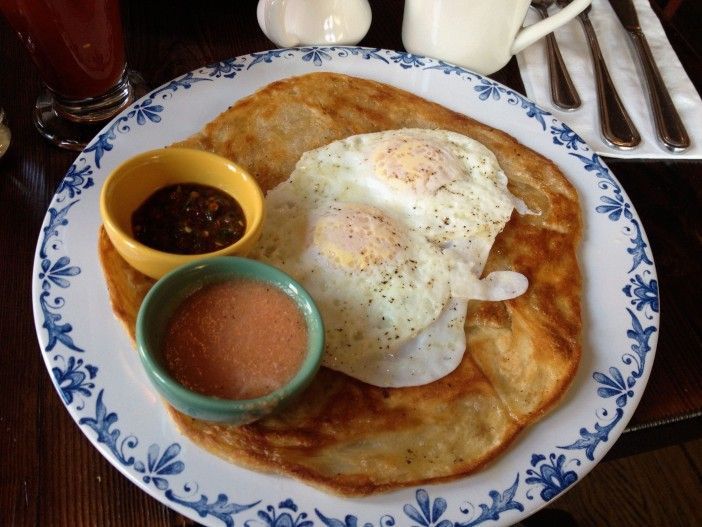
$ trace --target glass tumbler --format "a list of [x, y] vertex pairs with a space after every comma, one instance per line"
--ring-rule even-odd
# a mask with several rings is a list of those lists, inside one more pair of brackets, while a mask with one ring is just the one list
[[138, 75], [127, 70], [123, 33], [118, 0], [0, 0], [0, 11], [18, 35], [37, 67], [45, 89], [38, 97], [33, 114], [34, 123], [41, 134], [60, 147], [76, 150], [81, 150], [103, 124], [127, 106], [136, 97], [135, 91], [144, 91], [143, 82]]

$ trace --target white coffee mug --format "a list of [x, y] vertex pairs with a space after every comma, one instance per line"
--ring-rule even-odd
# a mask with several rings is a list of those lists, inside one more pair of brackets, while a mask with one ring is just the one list
[[410, 53], [438, 58], [484, 74], [490, 74], [505, 66], [512, 56], [576, 16], [590, 4], [592, 0], [576, 0], [551, 16], [522, 29], [523, 22], [531, 0], [405, 0], [405, 5], [402, 30], [402, 39], [406, 50]]
[[370, 26], [372, 16], [370, 6], [367, 0], [259, 0], [257, 7], [258, 23], [265, 35], [279, 47], [291, 47], [301, 45], [327, 45], [331, 44], [344, 45], [356, 44], [364, 37]]

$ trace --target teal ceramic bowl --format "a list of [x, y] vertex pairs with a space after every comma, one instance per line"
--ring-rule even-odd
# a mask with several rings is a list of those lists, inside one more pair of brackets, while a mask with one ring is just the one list
[[[150, 380], [158, 392], [175, 408], [188, 415], [198, 419], [235, 424], [245, 424], [279, 410], [294, 399], [311, 381], [320, 366], [324, 345], [324, 331], [321, 317], [311, 297], [295, 280], [280, 270], [266, 264], [247, 258], [222, 256], [188, 263], [167, 274], [156, 283], [145, 297], [138, 314], [136, 328], [138, 353]], [[186, 388], [172, 377], [165, 367], [161, 350], [168, 322], [181, 303], [189, 296], [204, 286], [237, 278], [256, 280], [274, 285], [290, 297], [300, 309], [306, 323], [308, 338], [307, 351], [300, 368], [288, 383], [268, 394], [254, 399], [231, 400], [204, 395]]]

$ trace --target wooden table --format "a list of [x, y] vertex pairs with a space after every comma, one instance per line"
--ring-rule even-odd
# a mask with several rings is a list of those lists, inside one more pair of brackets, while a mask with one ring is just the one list
[[[34, 251], [42, 220], [55, 190], [76, 155], [49, 145], [34, 130], [29, 117], [40, 83], [32, 64], [5, 22], [0, 19], [0, 104], [6, 108], [14, 137], [10, 151], [0, 162], [0, 255], [2, 259], [0, 354], [0, 525], [147, 525], [151, 526], [184, 525], [192, 523], [151, 498], [122, 476], [94, 449], [64, 409], [42, 361], [34, 327], [30, 289]], [[662, 317], [657, 354], [650, 382], [629, 427], [608, 456], [617, 457], [702, 436], [702, 390], [699, 385], [702, 368], [702, 320], [700, 305], [702, 294], [702, 161], [607, 161], [636, 206], [648, 234], [658, 270]], [[144, 2], [122, 1], [130, 66], [141, 72], [149, 85], [155, 86], [192, 69], [217, 60], [273, 47], [256, 26], [255, 0], [189, 2], [166, 0]], [[702, 86], [702, 45], [697, 28], [702, 9], [697, 2], [677, 2], [677, 12], [662, 0], [655, 1], [654, 6], [668, 9], [664, 28], [699, 92]], [[372, 1], [374, 22], [362, 45], [402, 50], [400, 37], [402, 2], [398, 0]], [[524, 91], [515, 60], [492, 77], [519, 91]]]

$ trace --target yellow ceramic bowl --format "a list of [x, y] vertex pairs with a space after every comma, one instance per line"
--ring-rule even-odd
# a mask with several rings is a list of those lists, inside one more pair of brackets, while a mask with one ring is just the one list
[[[140, 154], [122, 163], [109, 175], [102, 188], [100, 199], [100, 211], [107, 234], [118, 252], [132, 267], [153, 278], [157, 279], [176, 267], [195, 260], [212, 256], [233, 255], [245, 255], [253, 246], [260, 235], [264, 212], [264, 197], [256, 181], [244, 170], [233, 162], [212, 153], [187, 148], [165, 148]], [[242, 238], [225, 248], [210, 253], [187, 255], [164, 252], [145, 246], [133, 237], [131, 226], [131, 214], [153, 193], [160, 188], [179, 183], [192, 183], [213, 186], [229, 194], [241, 205], [246, 221], [246, 229]]]

